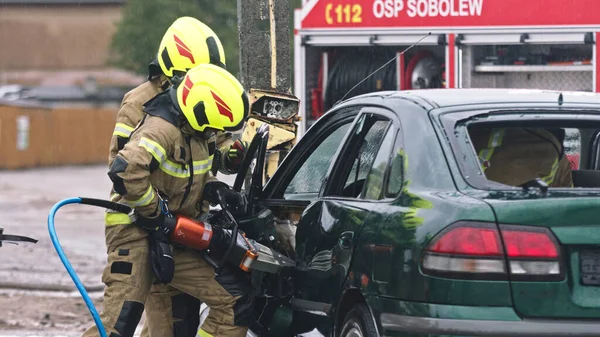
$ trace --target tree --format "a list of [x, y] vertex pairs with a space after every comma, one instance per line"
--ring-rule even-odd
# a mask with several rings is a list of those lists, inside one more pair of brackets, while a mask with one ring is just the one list
[[162, 36], [173, 21], [182, 16], [189, 16], [197, 18], [212, 28], [219, 37], [225, 48], [227, 68], [234, 75], [238, 75], [239, 63], [237, 21], [237, 0], [162, 0], [158, 1], [140, 0], [129, 0], [125, 6], [122, 19], [119, 23], [111, 45], [112, 56], [110, 63], [121, 68], [133, 71], [140, 74], [147, 74], [147, 66], [156, 56]]

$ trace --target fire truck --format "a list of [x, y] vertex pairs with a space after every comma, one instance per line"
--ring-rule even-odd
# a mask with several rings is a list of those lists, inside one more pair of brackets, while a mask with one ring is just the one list
[[[325, 112], [342, 99], [378, 90], [404, 90], [430, 88], [522, 88], [598, 92], [600, 88], [596, 58], [600, 33], [600, 1], [595, 0], [314, 0], [305, 0], [301, 9], [295, 10], [294, 51], [294, 92], [301, 102], [299, 137]], [[379, 70], [355, 88], [356, 84], [376, 70]]]

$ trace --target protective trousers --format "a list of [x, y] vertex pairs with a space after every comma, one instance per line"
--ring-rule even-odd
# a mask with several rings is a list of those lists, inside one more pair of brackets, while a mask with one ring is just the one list
[[[140, 337], [161, 336], [190, 337], [196, 337], [200, 321], [199, 310], [200, 312], [201, 301], [194, 297], [172, 287], [166, 284], [153, 284], [146, 300], [145, 311], [146, 319]], [[154, 324], [152, 333], [150, 333], [148, 322], [164, 322], [161, 324]]]
[[[108, 260], [101, 279], [105, 284], [103, 309], [100, 315], [108, 337], [132, 337], [141, 318], [147, 298], [153, 286], [154, 276], [149, 262], [150, 254], [148, 246], [147, 234], [133, 224], [106, 226], [106, 236]], [[209, 315], [199, 330], [199, 336], [232, 337], [242, 337], [246, 335], [249, 326], [254, 320], [252, 309], [254, 296], [249, 276], [239, 270], [227, 268], [219, 275], [215, 277], [214, 270], [194, 251], [174, 249], [173, 254], [175, 265], [175, 275], [170, 285], [174, 288], [191, 295], [207, 304], [211, 309]], [[169, 319], [148, 319], [148, 329], [151, 337], [180, 337], [181, 333], [177, 330], [177, 322], [181, 320], [176, 310], [170, 309]], [[95, 325], [84, 332], [83, 337], [100, 337]], [[171, 309], [176, 303], [178, 299], [171, 298]]]

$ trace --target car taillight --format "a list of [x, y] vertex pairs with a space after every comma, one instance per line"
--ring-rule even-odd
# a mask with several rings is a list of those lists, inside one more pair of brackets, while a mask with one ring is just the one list
[[502, 234], [504, 245], [506, 249], [506, 255], [511, 273], [511, 279], [516, 280], [533, 280], [537, 279], [542, 280], [559, 279], [563, 278], [560, 261], [560, 248], [558, 243], [549, 229], [541, 227], [510, 225], [500, 225], [500, 230]]
[[560, 249], [556, 241], [548, 229], [530, 226], [500, 225], [500, 232], [494, 223], [474, 222], [458, 222], [437, 235], [427, 247], [424, 252], [422, 263], [423, 271], [429, 274], [445, 277], [474, 279], [499, 280], [507, 280], [509, 272], [512, 280], [544, 280], [557, 279], [562, 277], [560, 261]]

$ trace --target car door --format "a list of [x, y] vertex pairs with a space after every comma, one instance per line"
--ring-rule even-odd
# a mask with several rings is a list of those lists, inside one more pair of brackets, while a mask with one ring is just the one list
[[[329, 131], [326, 126], [321, 130], [309, 130], [309, 137], [314, 131], [330, 136], [317, 141], [321, 144], [312, 151], [303, 151], [304, 158], [292, 158], [290, 167], [281, 167], [281, 176], [275, 175], [272, 180], [278, 184], [270, 194], [269, 204], [281, 206], [292, 201], [305, 201], [307, 205], [297, 222], [296, 247], [298, 273], [295, 278], [296, 290], [296, 302], [302, 301], [304, 307], [327, 315], [340, 298], [342, 288], [348, 273], [357, 237], [373, 206], [373, 201], [364, 197], [363, 188], [376, 156], [388, 130], [393, 129], [393, 113], [383, 109], [371, 108], [362, 108], [360, 114], [352, 125], [346, 124], [350, 131], [343, 140], [338, 137], [335, 156], [325, 158], [326, 152], [322, 150], [333, 138], [336, 131]], [[314, 164], [323, 162], [328, 164]]]

